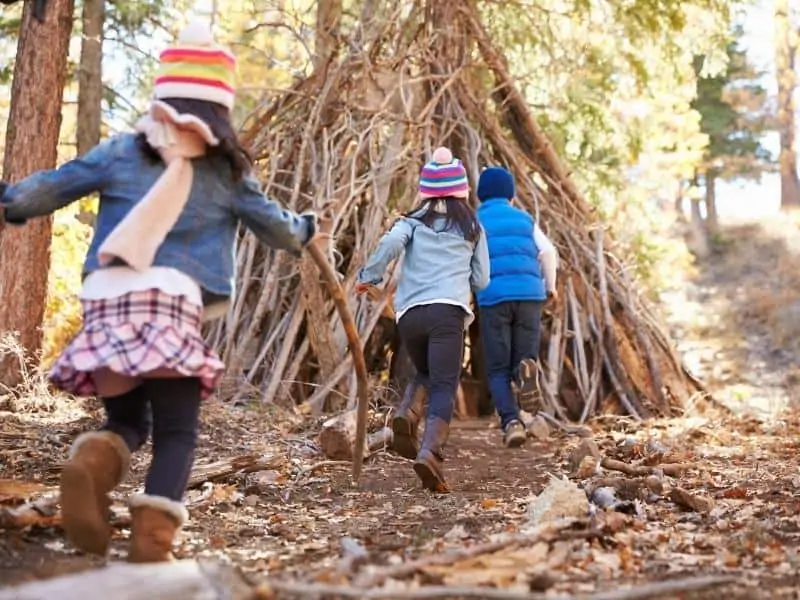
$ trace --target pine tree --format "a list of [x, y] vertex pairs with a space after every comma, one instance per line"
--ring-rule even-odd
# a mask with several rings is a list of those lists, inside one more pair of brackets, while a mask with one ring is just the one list
[[[44, 22], [40, 23], [33, 16], [33, 2], [25, 2], [13, 78], [10, 115], [6, 139], [3, 173], [3, 180], [14, 182], [35, 171], [55, 167], [62, 110], [62, 98], [66, 77], [67, 54], [73, 19], [74, 0], [52, 0], [47, 3]], [[0, 332], [19, 332], [21, 345], [30, 353], [35, 353], [41, 345], [41, 326], [44, 313], [50, 257], [51, 218], [41, 218], [21, 228], [4, 226], [0, 233]], [[11, 387], [20, 381], [19, 365], [10, 357], [5, 357], [0, 366], [0, 382]]]
[[705, 190], [706, 226], [709, 234], [716, 235], [718, 228], [716, 197], [716, 181], [743, 178], [759, 178], [765, 171], [774, 169], [774, 159], [762, 143], [762, 137], [768, 126], [769, 119], [766, 89], [757, 82], [761, 74], [753, 68], [740, 44], [743, 31], [739, 26], [732, 33], [732, 38], [727, 47], [727, 68], [715, 76], [703, 77], [702, 73], [705, 57], [699, 56], [695, 58], [694, 65], [698, 77], [697, 96], [692, 105], [701, 115], [700, 129], [708, 138], [708, 144], [702, 163], [698, 169], [697, 180], [702, 182]]

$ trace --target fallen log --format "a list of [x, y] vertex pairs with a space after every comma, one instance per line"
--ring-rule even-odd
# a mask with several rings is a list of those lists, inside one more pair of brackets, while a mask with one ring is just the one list
[[113, 564], [108, 567], [25, 584], [0, 590], [0, 600], [83, 600], [87, 598], [112, 598], [120, 600], [219, 600], [275, 600], [294, 597], [305, 598], [331, 597], [369, 599], [481, 598], [499, 600], [633, 600], [654, 599], [734, 583], [738, 579], [728, 576], [709, 576], [678, 579], [646, 584], [626, 589], [577, 595], [536, 593], [480, 587], [425, 586], [420, 588], [399, 589], [395, 586], [385, 589], [378, 588], [364, 589], [359, 587], [290, 581], [269, 580], [254, 589], [233, 567], [214, 562], [185, 560], [168, 563], [138, 564]]
[[58, 507], [59, 498], [57, 494], [49, 494], [16, 507], [0, 506], [0, 529], [23, 529], [34, 526], [43, 527], [53, 527], [61, 524], [61, 517]]
[[106, 568], [82, 572], [52, 579], [27, 583], [20, 586], [0, 590], [0, 600], [50, 600], [54, 598], [61, 600], [84, 600], [88, 598], [104, 598], [124, 600], [210, 600], [225, 598], [232, 600], [248, 600], [254, 597], [252, 589], [232, 567], [213, 562], [177, 561], [170, 563], [161, 563], [136, 565], [132, 564], [113, 564]]
[[278, 468], [286, 462], [286, 457], [282, 455], [268, 455], [246, 454], [207, 464], [195, 464], [191, 472], [188, 488], [200, 487], [203, 483], [218, 481], [239, 473], [250, 473], [263, 470]]
[[[350, 410], [326, 420], [323, 424], [318, 437], [321, 449], [325, 456], [333, 460], [354, 460], [358, 430], [358, 411]], [[393, 437], [392, 429], [385, 427], [365, 437], [365, 446], [369, 452], [373, 452], [383, 447], [391, 445]]]
[[359, 589], [341, 585], [293, 582], [270, 582], [259, 587], [257, 597], [266, 600], [277, 598], [276, 591], [283, 599], [285, 594], [300, 598], [321, 597], [356, 598], [363, 600], [376, 600], [380, 599], [407, 600], [465, 598], [473, 598], [493, 600], [654, 600], [683, 593], [703, 590], [735, 583], [737, 578], [729, 576], [703, 576], [657, 582], [620, 590], [573, 595], [567, 594], [534, 593], [522, 591], [498, 589], [486, 587], [429, 586], [407, 589]]

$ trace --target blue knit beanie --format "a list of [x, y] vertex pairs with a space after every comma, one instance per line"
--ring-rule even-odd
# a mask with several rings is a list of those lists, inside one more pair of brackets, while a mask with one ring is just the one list
[[477, 188], [477, 196], [482, 202], [488, 199], [495, 198], [499, 198], [512, 199], [515, 195], [515, 185], [513, 176], [509, 171], [501, 167], [489, 167], [481, 172]]

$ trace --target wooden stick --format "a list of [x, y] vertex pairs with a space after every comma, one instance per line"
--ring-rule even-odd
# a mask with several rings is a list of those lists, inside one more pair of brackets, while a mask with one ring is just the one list
[[517, 544], [532, 544], [545, 540], [556, 539], [561, 531], [565, 529], [575, 521], [571, 519], [564, 519], [556, 521], [548, 522], [535, 528], [531, 533], [514, 535], [504, 540], [483, 543], [467, 548], [462, 548], [448, 552], [425, 557], [397, 565], [378, 568], [357, 578], [354, 585], [360, 588], [367, 589], [377, 587], [388, 579], [395, 579], [408, 576], [425, 567], [434, 566], [450, 565], [460, 560], [498, 551]]
[[607, 469], [621, 472], [627, 475], [639, 477], [643, 476], [652, 475], [660, 471], [669, 476], [674, 477], [678, 477], [684, 472], [693, 468], [697, 468], [696, 465], [688, 464], [665, 464], [653, 466], [641, 465], [633, 465], [617, 460], [608, 458], [604, 458], [601, 463], [601, 466]]
[[368, 374], [359, 336], [356, 326], [346, 300], [343, 289], [332, 266], [318, 244], [313, 241], [306, 248], [319, 269], [327, 285], [338, 312], [347, 337], [357, 377], [358, 399], [356, 438], [353, 458], [352, 475], [354, 482], [358, 482], [361, 473], [365, 447], [367, 420], [369, 404], [369, 385]]
[[336, 585], [270, 581], [256, 590], [256, 598], [271, 598], [270, 593], [276, 591], [300, 596], [304, 598], [324, 596], [365, 599], [366, 600], [388, 599], [407, 600], [445, 598], [484, 598], [494, 600], [635, 600], [652, 599], [684, 592], [695, 591], [736, 582], [737, 578], [730, 576], [705, 576], [664, 581], [627, 589], [576, 595], [566, 594], [557, 595], [482, 587], [427, 586], [416, 589], [362, 589], [340, 585]]

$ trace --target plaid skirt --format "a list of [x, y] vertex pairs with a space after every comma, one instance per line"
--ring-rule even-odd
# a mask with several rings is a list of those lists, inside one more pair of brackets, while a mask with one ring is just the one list
[[128, 293], [113, 298], [83, 301], [83, 327], [53, 365], [49, 377], [53, 384], [64, 391], [80, 396], [95, 396], [97, 391], [92, 377], [95, 370], [105, 368], [124, 376], [139, 377], [158, 369], [168, 369], [188, 377], [200, 378], [203, 399], [212, 394], [223, 372], [224, 365], [218, 356], [203, 340], [200, 332], [202, 309], [181, 296], [173, 296], [156, 289]]

